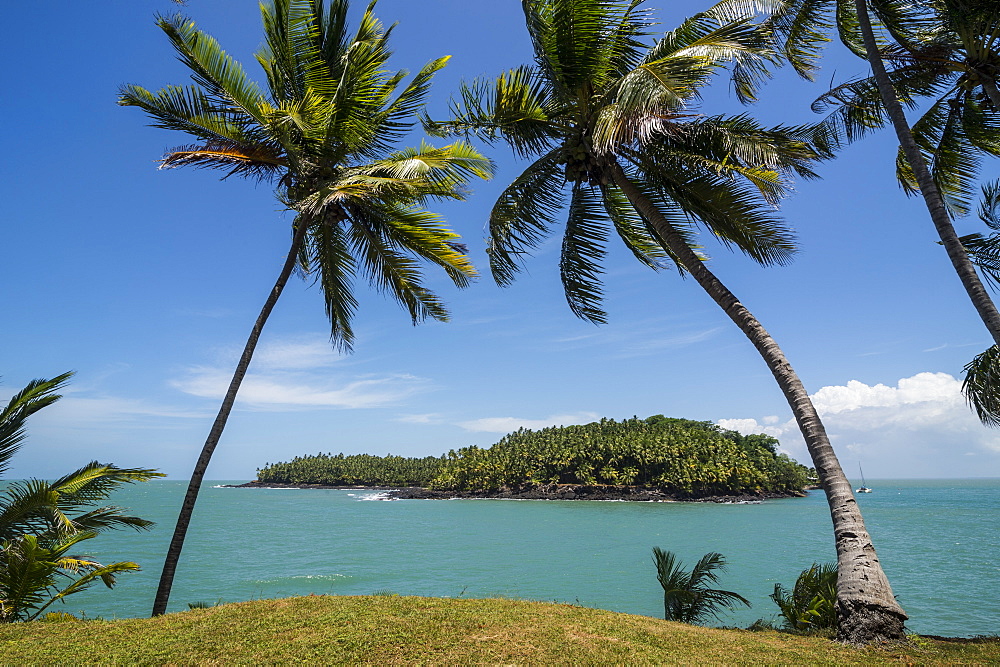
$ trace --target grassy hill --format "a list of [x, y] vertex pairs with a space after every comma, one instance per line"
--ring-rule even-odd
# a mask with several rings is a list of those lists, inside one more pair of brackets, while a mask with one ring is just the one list
[[80, 664], [84, 663], [151, 664], [285, 664], [299, 662], [322, 664], [392, 664], [413, 663], [443, 665], [494, 664], [540, 665], [545, 664], [824, 664], [1000, 664], [1000, 640], [940, 641], [920, 638], [914, 645], [855, 649], [820, 638], [695, 627], [651, 618], [566, 605], [503, 599], [476, 600], [386, 596], [363, 597], [311, 596], [246, 602], [165, 615], [154, 619], [100, 620], [62, 623], [42, 622], [15, 624], [0, 628], [0, 664]]

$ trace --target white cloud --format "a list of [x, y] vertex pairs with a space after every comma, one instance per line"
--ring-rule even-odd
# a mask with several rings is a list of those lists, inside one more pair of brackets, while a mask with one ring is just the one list
[[512, 417], [492, 417], [460, 422], [456, 424], [469, 431], [499, 433], [509, 433], [520, 428], [539, 429], [551, 426], [564, 426], [588, 423], [599, 419], [599, 414], [590, 412], [582, 412], [576, 414], [554, 415], [540, 419], [531, 419]]
[[[945, 373], [924, 372], [899, 380], [895, 387], [882, 384], [869, 385], [852, 379], [846, 385], [822, 387], [811, 396], [849, 476], [855, 466], [854, 461], [863, 461], [868, 476], [907, 477], [946, 477], [1000, 475], [1000, 433], [982, 426], [967, 405], [960, 391], [962, 382]], [[772, 417], [759, 420], [753, 419], [720, 419], [718, 425], [744, 433], [764, 433], [781, 438], [782, 448], [801, 461], [808, 461], [808, 455], [794, 420], [778, 424]]]

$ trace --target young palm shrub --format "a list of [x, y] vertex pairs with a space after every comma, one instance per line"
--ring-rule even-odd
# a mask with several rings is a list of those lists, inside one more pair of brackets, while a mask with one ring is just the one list
[[427, 318], [447, 321], [448, 312], [437, 296], [422, 284], [421, 260], [439, 266], [459, 288], [466, 286], [475, 272], [456, 234], [425, 206], [434, 201], [466, 198], [468, 181], [491, 176], [491, 163], [464, 142], [395, 150], [394, 146], [412, 129], [435, 72], [446, 64], [447, 56], [428, 63], [404, 86], [407, 72], [388, 70], [390, 32], [375, 18], [371, 1], [352, 34], [347, 21], [349, 0], [278, 0], [260, 5], [266, 43], [256, 55], [267, 77], [266, 89], [251, 80], [241, 65], [226, 53], [217, 41], [182, 15], [157, 21], [192, 76], [194, 86], [169, 86], [154, 93], [136, 84], [122, 87], [119, 103], [140, 108], [153, 118], [153, 126], [193, 135], [197, 144], [172, 149], [161, 162], [164, 168], [187, 166], [219, 169], [227, 173], [275, 183], [277, 200], [294, 214], [287, 258], [254, 325], [217, 416], [196, 463], [167, 554], [152, 613], [164, 614], [183, 544], [204, 475], [224, 429], [264, 325], [295, 267], [318, 282], [331, 326], [331, 340], [347, 352], [355, 340], [350, 322], [358, 304], [353, 285], [359, 275], [403, 305], [415, 324]]
[[[85, 590], [99, 580], [110, 588], [115, 585], [117, 573], [138, 570], [139, 566], [132, 562], [119, 562], [108, 565], [69, 553], [79, 543], [93, 538], [105, 530], [129, 527], [138, 530], [147, 529], [153, 525], [150, 521], [126, 514], [117, 506], [100, 504], [110, 493], [123, 485], [164, 476], [150, 469], [124, 469], [108, 464], [93, 462], [55, 481], [32, 479], [10, 483], [0, 494], [0, 623], [36, 619], [53, 603]], [[0, 413], [0, 477], [8, 471], [12, 456], [25, 444], [27, 418], [62, 398], [57, 392], [68, 382], [73, 373], [65, 373], [54, 378], [34, 380], [14, 395]]]
[[709, 587], [718, 581], [718, 572], [725, 571], [725, 557], [715, 551], [704, 555], [690, 571], [685, 570], [682, 563], [678, 560], [674, 553], [653, 547], [653, 560], [657, 570], [657, 578], [664, 592], [664, 619], [698, 625], [712, 617], [716, 618], [724, 610], [731, 610], [739, 604], [751, 606], [749, 601], [737, 593]]
[[117, 573], [140, 570], [136, 563], [125, 561], [104, 565], [91, 559], [72, 555], [68, 552], [79, 543], [97, 536], [96, 532], [86, 531], [51, 539], [41, 539], [36, 535], [26, 534], [0, 542], [0, 622], [28, 621], [37, 619], [54, 603], [87, 589], [100, 579], [109, 589], [115, 586]]
[[798, 631], [818, 631], [835, 629], [837, 624], [836, 609], [836, 591], [837, 567], [835, 563], [821, 564], [814, 563], [810, 568], [803, 570], [797, 578], [792, 590], [787, 590], [779, 583], [775, 584], [773, 593], [769, 596], [778, 606], [786, 629]]
[[775, 378], [799, 426], [828, 501], [840, 567], [838, 577], [841, 638], [856, 643], [903, 638], [906, 614], [895, 600], [847, 479], [809, 394], [784, 353], [765, 327], [707, 265], [694, 239], [699, 225], [727, 247], [739, 250], [762, 265], [781, 264], [796, 250], [792, 233], [775, 213], [775, 206], [790, 187], [790, 176], [812, 177], [816, 161], [828, 156], [814, 127], [765, 127], [746, 116], [704, 116], [693, 112], [703, 88], [716, 73], [729, 66], [740, 99], [753, 99], [756, 85], [776, 56], [769, 31], [759, 29], [745, 13], [758, 4], [727, 0], [686, 20], [646, 48], [651, 21], [640, 0], [521, 0], [534, 48], [535, 63], [462, 88], [449, 121], [426, 123], [432, 133], [475, 136], [487, 142], [506, 141], [519, 156], [533, 161], [500, 196], [489, 218], [491, 271], [499, 284], [511, 283], [523, 257], [553, 233], [566, 211], [560, 266], [566, 297], [575, 315], [603, 324], [601, 278], [606, 242], [617, 235], [640, 261], [655, 270], [675, 263], [680, 273], [689, 275], [749, 339]]

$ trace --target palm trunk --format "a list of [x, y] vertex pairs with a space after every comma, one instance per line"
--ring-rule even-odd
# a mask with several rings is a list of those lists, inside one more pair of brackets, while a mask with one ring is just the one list
[[262, 330], [293, 270], [308, 227], [305, 217], [300, 217], [287, 258], [279, 276], [256, 321], [237, 366], [225, 397], [195, 466], [166, 556], [154, 602], [152, 616], [163, 615], [166, 611], [174, 576], [188, 528], [204, 476], [214, 451], [220, 439], [235, 401], [237, 393], [246, 374]]
[[869, 15], [866, 0], [854, 0], [867, 54], [881, 97], [894, 128], [900, 145], [916, 179], [935, 227], [953, 265], [972, 302], [997, 345], [1000, 345], [1000, 313], [987, 292], [957, 235], [946, 209], [940, 192], [933, 180], [923, 156], [914, 140], [901, 105], [887, 73], [876, 42]]
[[993, 79], [986, 76], [980, 76], [980, 81], [983, 89], [992, 103], [995, 111], [1000, 111], [1000, 93]]
[[841, 467], [817, 412], [807, 392], [778, 345], [762, 325], [690, 248], [677, 231], [629, 178], [618, 164], [611, 166], [614, 181], [634, 206], [652, 225], [663, 242], [700, 285], [750, 340], [761, 355], [775, 378], [792, 410], [824, 489], [832, 516], [838, 560], [837, 600], [838, 610], [838, 637], [843, 641], [859, 644], [885, 639], [898, 640], [904, 637], [903, 624], [907, 617], [895, 599], [866, 529], [849, 482]]

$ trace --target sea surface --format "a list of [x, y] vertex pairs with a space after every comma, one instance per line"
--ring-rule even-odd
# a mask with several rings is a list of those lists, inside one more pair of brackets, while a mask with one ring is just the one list
[[[823, 494], [751, 504], [480, 500], [382, 500], [383, 495], [363, 490], [242, 489], [217, 486], [236, 482], [206, 482], [201, 493], [172, 591], [170, 611], [186, 610], [189, 603], [216, 603], [311, 594], [389, 594], [480, 598], [500, 596], [567, 603], [650, 616], [662, 615], [662, 596], [650, 555], [653, 545], [676, 552], [688, 566], [710, 550], [723, 553], [729, 563], [718, 587], [742, 593], [754, 607], [722, 616], [715, 625], [746, 626], [758, 618], [775, 619], [777, 608], [768, 597], [777, 581], [791, 587], [798, 573], [812, 563], [835, 561], [831, 523]], [[910, 616], [910, 631], [955, 637], [1000, 633], [1000, 479], [968, 480], [868, 480], [875, 492], [857, 498], [896, 597]], [[110, 501], [159, 524], [147, 533], [114, 531], [87, 543], [93, 556], [105, 563], [128, 559], [140, 563], [143, 572], [123, 575], [113, 592], [99, 586], [70, 598], [61, 610], [90, 617], [117, 618], [148, 616], [167, 544], [187, 482], [155, 481], [120, 490]]]

